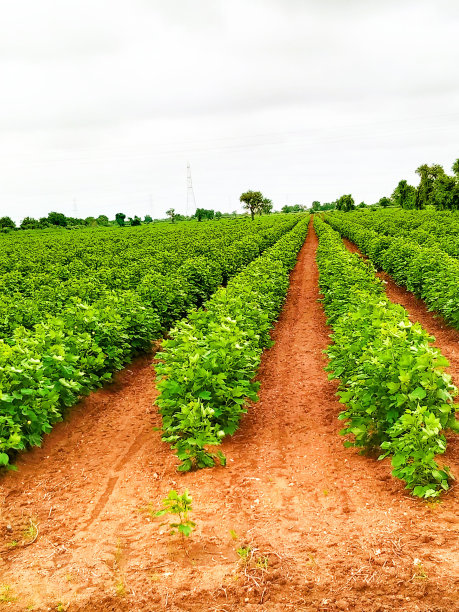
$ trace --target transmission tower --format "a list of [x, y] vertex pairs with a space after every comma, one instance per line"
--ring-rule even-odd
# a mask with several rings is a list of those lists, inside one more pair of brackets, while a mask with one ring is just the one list
[[190, 215], [189, 214], [189, 210], [190, 204], [194, 213], [196, 209], [196, 203], [192, 184], [191, 169], [189, 161], [187, 164], [187, 197], [186, 216]]
[[152, 194], [149, 194], [149, 202], [150, 214], [154, 219], [154, 211], [153, 202], [153, 198]]

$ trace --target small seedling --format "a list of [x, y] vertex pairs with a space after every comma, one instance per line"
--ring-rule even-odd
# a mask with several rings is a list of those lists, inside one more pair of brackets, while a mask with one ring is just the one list
[[117, 538], [116, 549], [115, 548], [114, 559], [113, 568], [115, 569], [119, 569], [122, 557], [122, 552], [123, 554], [122, 547], [122, 543], [120, 538]]
[[317, 563], [314, 557], [311, 553], [307, 553], [308, 558], [307, 565], [311, 567], [317, 567]]
[[39, 532], [37, 523], [36, 523], [31, 517], [29, 521], [29, 525], [23, 532], [23, 536], [26, 543], [27, 544], [32, 544], [37, 539]]
[[240, 562], [244, 565], [251, 566], [256, 569], [267, 570], [269, 565], [269, 560], [267, 556], [262, 555], [258, 555], [258, 549], [254, 548], [250, 546], [240, 547], [236, 551], [240, 558]]
[[114, 573], [114, 578], [116, 582], [114, 586], [116, 597], [122, 597], [126, 596], [127, 592], [127, 586], [125, 577], [124, 572], [122, 568], [123, 548], [123, 544], [120, 538], [117, 538], [116, 543], [116, 547], [113, 556], [114, 556], [112, 568]]
[[234, 541], [238, 540], [239, 536], [238, 535], [235, 531], [236, 530], [231, 529], [230, 531], [230, 535], [231, 537]]
[[241, 547], [236, 550], [236, 551], [239, 556], [241, 560], [241, 561], [246, 563], [251, 558], [251, 554], [252, 550], [250, 546], [246, 546], [248, 547]]
[[414, 564], [415, 572], [413, 576], [413, 579], [425, 579], [429, 578], [422, 564], [421, 560], [417, 559], [414, 559], [413, 566]]
[[17, 597], [13, 597], [11, 593], [11, 589], [10, 585], [0, 585], [0, 603], [10, 603], [15, 601]]
[[119, 597], [125, 597], [126, 595], [126, 587], [123, 580], [119, 580], [115, 587], [116, 595]]
[[173, 522], [169, 523], [170, 530], [170, 534], [180, 533], [182, 537], [185, 536], [190, 536], [195, 527], [195, 523], [188, 519], [188, 514], [192, 509], [191, 503], [192, 499], [187, 489], [185, 489], [184, 493], [180, 496], [176, 490], [170, 490], [167, 497], [162, 500], [163, 509], [155, 513], [155, 516], [163, 516], [166, 514], [178, 515], [179, 522]]
[[249, 591], [257, 590], [262, 599], [267, 587], [267, 580], [269, 576], [270, 568], [270, 561], [268, 553], [264, 553], [257, 547], [251, 543], [235, 549], [238, 556], [238, 567], [234, 572], [234, 579], [240, 581], [239, 584]]
[[263, 556], [261, 557], [260, 557], [256, 560], [255, 564], [258, 569], [267, 570], [269, 565], [269, 560], [267, 557]]

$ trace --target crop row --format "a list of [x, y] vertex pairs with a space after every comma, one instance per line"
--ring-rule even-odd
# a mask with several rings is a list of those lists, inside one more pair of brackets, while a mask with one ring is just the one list
[[[50, 432], [54, 423], [62, 419], [63, 411], [82, 396], [105, 382], [137, 353], [150, 350], [152, 340], [161, 336], [165, 328], [208, 297], [222, 282], [224, 274], [229, 275], [239, 270], [277, 240], [299, 220], [288, 220], [284, 218], [258, 226], [262, 234], [239, 239], [220, 251], [227, 257], [224, 271], [219, 262], [201, 256], [189, 258], [181, 265], [176, 274], [160, 275], [148, 272], [135, 289], [107, 289], [93, 302], [83, 298], [61, 299], [58, 315], [50, 314], [42, 304], [40, 323], [31, 321], [27, 327], [18, 323], [10, 328], [8, 336], [0, 342], [0, 465], [8, 465], [11, 451], [21, 450], [31, 445], [40, 445], [43, 434]], [[203, 234], [197, 238], [200, 244], [205, 244]], [[85, 281], [75, 277], [74, 282]], [[34, 295], [34, 301], [41, 299]]]
[[344, 444], [368, 450], [383, 449], [380, 459], [391, 455], [394, 476], [404, 480], [415, 496], [435, 497], [449, 488], [450, 473], [448, 467], [438, 464], [435, 457], [446, 450], [446, 441], [442, 431], [449, 427], [457, 429], [454, 413], [453, 397], [458, 393], [444, 369], [449, 365], [447, 359], [432, 345], [433, 339], [418, 323], [411, 323], [403, 307], [389, 301], [371, 263], [347, 251], [338, 233], [316, 216], [314, 222], [319, 238], [318, 261], [324, 308], [333, 332], [333, 344], [328, 348], [330, 378], [340, 379], [339, 397], [346, 406], [339, 418], [346, 421], [342, 434], [352, 437]]
[[307, 234], [309, 217], [302, 220], [275, 244], [230, 281], [226, 288], [221, 288], [204, 304], [204, 308], [194, 312], [171, 331], [170, 338], [164, 341], [157, 366], [159, 396], [156, 401], [162, 415], [163, 439], [174, 447], [181, 462], [179, 470], [186, 471], [192, 468], [212, 466], [217, 458], [224, 464], [225, 458], [221, 452], [215, 453], [211, 448], [220, 444], [223, 438], [235, 432], [242, 414], [246, 412], [247, 400], [257, 400], [258, 383], [253, 380], [264, 348], [271, 345], [270, 331], [284, 301], [289, 283], [289, 272], [294, 266], [297, 254]]
[[452, 257], [459, 258], [459, 216], [458, 212], [427, 210], [411, 210], [388, 208], [390, 209], [374, 209], [366, 211], [355, 211], [352, 215], [352, 220], [362, 226], [375, 231], [379, 234], [403, 238], [419, 244], [424, 247], [437, 247]]
[[150, 309], [152, 303], [156, 304], [156, 313], [164, 330], [174, 321], [185, 314], [188, 308], [201, 303], [223, 282], [239, 271], [293, 226], [298, 219], [285, 216], [264, 217], [252, 224], [248, 221], [227, 221], [211, 223], [189, 223], [170, 230], [171, 224], [161, 231], [155, 227], [88, 230], [65, 234], [23, 235], [5, 236], [0, 239], [0, 313], [0, 338], [8, 339], [16, 326], [23, 326], [29, 329], [45, 320], [50, 315], [58, 316], [68, 308], [83, 303], [102, 308], [107, 301], [123, 299], [133, 291]]
[[348, 214], [335, 213], [326, 217], [326, 221], [343, 236], [354, 242], [361, 250], [379, 268], [390, 274], [397, 284], [404, 286], [426, 302], [430, 310], [434, 310], [440, 313], [455, 327], [459, 329], [459, 261], [447, 254], [437, 247], [423, 247], [402, 237], [396, 237], [380, 234], [353, 221], [353, 216]]

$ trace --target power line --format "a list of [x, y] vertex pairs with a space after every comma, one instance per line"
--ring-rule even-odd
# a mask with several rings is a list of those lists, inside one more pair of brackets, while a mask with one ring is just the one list
[[196, 210], [196, 204], [194, 192], [192, 182], [191, 169], [189, 161], [187, 164], [187, 195], [186, 212], [186, 216], [190, 215], [189, 214], [189, 208], [191, 203], [193, 211], [193, 215]]

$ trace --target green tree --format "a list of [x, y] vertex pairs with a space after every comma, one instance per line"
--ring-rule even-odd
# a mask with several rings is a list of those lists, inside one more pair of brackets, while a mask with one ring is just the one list
[[222, 217], [222, 213], [220, 211], [216, 211], [215, 213], [215, 217], [216, 219], [220, 219]]
[[459, 182], [456, 177], [448, 176], [450, 175], [442, 174], [435, 180], [431, 196], [431, 202], [438, 210], [459, 210]]
[[149, 215], [145, 215], [144, 220], [145, 223], [147, 224], [152, 223], [153, 220], [151, 216]]
[[171, 208], [166, 211], [166, 216], [167, 214], [170, 218], [172, 223], [174, 223], [176, 217], [175, 210], [174, 208]]
[[272, 212], [273, 206], [272, 202], [269, 198], [264, 198], [261, 203], [259, 207], [259, 214], [269, 214]]
[[336, 209], [345, 212], [347, 212], [355, 209], [355, 204], [354, 200], [350, 194], [346, 194], [348, 195], [342, 195], [336, 202]]
[[205, 209], [203, 208], [197, 208], [195, 212], [194, 217], [199, 221], [197, 222], [201, 222], [204, 217], [205, 219]]
[[23, 230], [32, 229], [36, 229], [39, 227], [39, 223], [36, 219], [29, 217], [25, 217], [22, 221], [20, 225], [20, 229], [25, 229]]
[[140, 226], [141, 224], [141, 218], [136, 215], [135, 214], [134, 218], [129, 218], [130, 224], [132, 226]]
[[320, 202], [318, 201], [313, 201], [311, 207], [312, 211], [319, 211], [321, 206]]
[[391, 197], [395, 205], [405, 209], [414, 209], [416, 201], [416, 188], [408, 184], [406, 180], [401, 180], [398, 184], [393, 193]]
[[115, 218], [116, 223], [120, 226], [120, 227], [125, 225], [125, 223], [126, 215], [123, 213], [116, 213]]
[[9, 228], [14, 229], [16, 226], [15, 222], [8, 216], [5, 216], [0, 218], [0, 227], [3, 228]]
[[459, 178], [459, 158], [453, 163], [452, 168], [452, 170], [455, 175]]
[[390, 206], [392, 202], [391, 202], [390, 198], [386, 197], [381, 197], [379, 201], [378, 200], [378, 205], [384, 208]]
[[250, 212], [252, 220], [253, 222], [255, 214], [259, 209], [264, 199], [263, 194], [259, 191], [252, 191], [250, 190], [240, 195], [240, 202], [243, 202], [244, 204], [243, 208]]
[[47, 218], [50, 225], [65, 227], [67, 226], [67, 220], [66, 216], [62, 213], [54, 212], [50, 212]]
[[107, 216], [105, 215], [99, 215], [96, 219], [97, 224], [100, 226], [108, 226], [109, 224], [109, 220]]
[[85, 219], [69, 217], [66, 217], [67, 226], [73, 226], [82, 225], [84, 226], [90, 224]]
[[415, 208], [422, 209], [432, 204], [432, 195], [433, 193], [435, 180], [441, 176], [445, 175], [443, 167], [437, 164], [430, 166], [423, 164], [417, 168], [416, 172], [420, 177], [420, 183], [417, 189], [416, 193]]
[[301, 212], [305, 210], [305, 206], [297, 204], [293, 205], [284, 205], [280, 210], [284, 213], [294, 213]]
[[193, 215], [198, 221], [202, 221], [204, 219], [213, 219], [215, 216], [215, 211], [212, 209], [197, 208], [195, 214]]
[[365, 202], [363, 201], [359, 203], [357, 207], [360, 208], [366, 208], [367, 206]]

